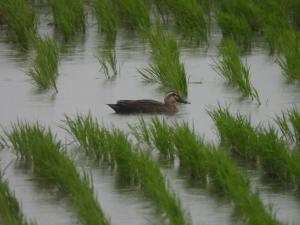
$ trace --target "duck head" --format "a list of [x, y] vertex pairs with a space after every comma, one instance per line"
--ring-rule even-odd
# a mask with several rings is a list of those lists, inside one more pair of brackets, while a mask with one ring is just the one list
[[190, 104], [190, 102], [189, 102], [184, 99], [178, 94], [175, 92], [170, 92], [165, 96], [164, 101], [166, 105], [176, 105], [177, 102], [186, 104]]

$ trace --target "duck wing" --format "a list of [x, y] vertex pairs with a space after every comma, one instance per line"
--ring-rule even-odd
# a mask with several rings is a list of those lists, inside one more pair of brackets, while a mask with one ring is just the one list
[[144, 100], [120, 100], [115, 104], [107, 104], [118, 113], [161, 113], [165, 111], [166, 110], [166, 106], [162, 103], [154, 100], [142, 99]]

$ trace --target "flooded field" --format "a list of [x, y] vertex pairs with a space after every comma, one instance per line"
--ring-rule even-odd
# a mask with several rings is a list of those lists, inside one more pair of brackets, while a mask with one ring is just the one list
[[[6, 25], [0, 25], [0, 124], [3, 130], [11, 131], [11, 124], [19, 121], [36, 122], [43, 126], [48, 127], [67, 150], [67, 155], [74, 163], [77, 172], [83, 177], [88, 174], [95, 197], [109, 224], [147, 225], [154, 224], [176, 224], [168, 214], [168, 208], [164, 211], [157, 207], [158, 203], [149, 196], [156, 195], [147, 189], [143, 190], [146, 185], [142, 180], [137, 186], [120, 183], [118, 179], [119, 171], [114, 167], [121, 168], [116, 158], [115, 167], [105, 166], [84, 153], [84, 146], [79, 146], [81, 140], [75, 140], [66, 130], [66, 115], [72, 118], [78, 115], [86, 115], [91, 114], [107, 127], [114, 127], [125, 132], [131, 133], [128, 125], [138, 125], [141, 117], [137, 115], [118, 115], [105, 104], [114, 103], [121, 99], [151, 99], [163, 101], [166, 91], [159, 84], [145, 83], [138, 70], [148, 67], [151, 62], [151, 46], [145, 38], [135, 32], [125, 29], [119, 29], [116, 36], [115, 49], [118, 74], [109, 79], [102, 70], [98, 59], [100, 50], [107, 43], [98, 26], [96, 17], [92, 12], [91, 5], [87, 0], [85, 32], [78, 32], [75, 37], [65, 42], [54, 26], [51, 8], [42, 3], [35, 3], [35, 9], [38, 15], [38, 33], [42, 36], [50, 36], [58, 41], [60, 48], [60, 57], [56, 82], [57, 92], [51, 88], [45, 91], [37, 89], [28, 73], [36, 55], [32, 47], [25, 51], [19, 49], [9, 38]], [[185, 121], [194, 129], [196, 134], [202, 136], [206, 143], [212, 143], [218, 146], [220, 142], [218, 130], [208, 112], [219, 107], [228, 107], [231, 114], [239, 113], [250, 117], [252, 126], [262, 124], [267, 127], [269, 123], [279, 131], [274, 119], [282, 113], [300, 105], [300, 87], [298, 82], [287, 82], [279, 65], [277, 56], [271, 55], [265, 41], [258, 38], [253, 41], [253, 47], [242, 54], [241, 59], [249, 66], [251, 83], [259, 95], [261, 104], [250, 98], [242, 98], [238, 88], [228, 84], [214, 69], [215, 61], [220, 58], [218, 47], [222, 39], [222, 32], [214, 20], [209, 33], [208, 44], [198, 45], [190, 43], [176, 35], [178, 47], [187, 78], [187, 99], [191, 104], [177, 104], [179, 112], [173, 115], [159, 115], [159, 119], [166, 119], [168, 123]], [[21, 161], [13, 147], [5, 146], [0, 152], [0, 168], [9, 188], [14, 194], [26, 219], [40, 225], [48, 225], [89, 224], [83, 221], [69, 196], [59, 191], [62, 186], [48, 185], [35, 172], [36, 165]], [[159, 168], [170, 195], [178, 197], [187, 224], [202, 225], [252, 224], [244, 214], [244, 220], [239, 218], [235, 208], [238, 201], [233, 197], [228, 199], [223, 192], [189, 179], [189, 175], [182, 173], [180, 157], [176, 155], [174, 162], [160, 163], [158, 152], [153, 151], [153, 160]], [[299, 190], [287, 182], [263, 178], [264, 169], [248, 166], [243, 160], [232, 160], [245, 178], [249, 177], [251, 191], [258, 192], [266, 210], [274, 215], [277, 221], [269, 224], [291, 224], [300, 225], [300, 211]], [[148, 124], [156, 116], [145, 114], [143, 118]], [[137, 142], [130, 133], [129, 137]], [[7, 224], [0, 219], [0, 224]]]

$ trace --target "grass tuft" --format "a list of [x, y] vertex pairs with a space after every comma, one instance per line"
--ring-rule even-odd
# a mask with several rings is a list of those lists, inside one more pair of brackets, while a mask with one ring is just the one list
[[[212, 191], [213, 191], [227, 197], [235, 205], [236, 213], [246, 224], [253, 225], [258, 225], [262, 224], [277, 225], [281, 224], [273, 216], [264, 206], [257, 193], [252, 192], [248, 181], [233, 162], [233, 161], [229, 159], [226, 153], [220, 149], [216, 149], [215, 147], [204, 143], [204, 140], [195, 133], [194, 129], [189, 127], [188, 123], [184, 122], [171, 125], [167, 125], [165, 121], [155, 118], [147, 128], [150, 135], [157, 135], [159, 139], [163, 139], [167, 138], [168, 140], [164, 140], [165, 143], [169, 141], [170, 145], [167, 148], [173, 148], [175, 154], [178, 158], [180, 168], [191, 180], [200, 182]], [[157, 134], [153, 134], [157, 130], [150, 130], [151, 126], [153, 126], [153, 122], [160, 123], [159, 127], [165, 126], [170, 135], [168, 136]], [[154, 141], [152, 141], [150, 146], [153, 146], [159, 150], [163, 154], [164, 152], [160, 150], [160, 145], [156, 145]], [[143, 141], [142, 137], [137, 141]], [[143, 123], [139, 122], [145, 127]]]
[[228, 107], [223, 108], [219, 107], [215, 109], [208, 112], [218, 130], [220, 141], [221, 146], [225, 148], [230, 149], [231, 154], [235, 157], [245, 160], [247, 162], [257, 162], [257, 153], [254, 145], [257, 141], [257, 137], [256, 130], [251, 126], [251, 122], [249, 117], [241, 115], [242, 114], [237, 113], [234, 118], [231, 114]]
[[112, 78], [116, 76], [118, 72], [117, 69], [117, 62], [116, 51], [114, 46], [111, 47], [107, 48], [106, 48], [100, 51], [100, 55], [98, 58], [99, 64], [100, 62], [101, 69], [103, 72], [106, 78], [108, 79]]
[[72, 205], [77, 213], [77, 214], [82, 225], [108, 225], [109, 223], [105, 217], [97, 201], [94, 196], [92, 191], [89, 177], [86, 174], [82, 179], [77, 171], [73, 161], [69, 159], [63, 149], [62, 145], [49, 130], [43, 127], [37, 123], [32, 125], [26, 122], [19, 122], [15, 124], [12, 124], [11, 132], [5, 131], [5, 135], [12, 148], [17, 151], [18, 155], [25, 161], [33, 163], [34, 172], [38, 178], [55, 187], [62, 193], [69, 198]]
[[300, 111], [298, 108], [294, 108], [290, 110], [289, 109], [286, 113], [282, 113], [282, 115], [281, 117], [277, 116], [275, 120], [281, 131], [283, 135], [286, 139], [288, 141], [299, 146], [300, 146]]
[[260, 128], [257, 135], [258, 135], [257, 150], [261, 163], [262, 168], [265, 173], [267, 177], [277, 180], [283, 183], [294, 183], [294, 176], [292, 172], [293, 170], [292, 166], [293, 166], [291, 155], [289, 150], [287, 148], [285, 143], [279, 136], [277, 131], [271, 127], [266, 128]]
[[300, 25], [300, 16], [298, 12], [299, 12], [300, 8], [300, 2], [296, 0], [290, 0], [286, 2], [283, 2], [287, 4], [287, 9], [290, 20], [292, 21], [295, 27], [299, 29]]
[[48, 37], [44, 38], [37, 37], [34, 42], [34, 46], [36, 51], [36, 54], [33, 67], [29, 70], [28, 74], [33, 80], [35, 84], [39, 89], [44, 90], [48, 89], [53, 88], [58, 92], [56, 84], [56, 79], [58, 75], [59, 53], [59, 49], [55, 41]]
[[251, 0], [241, 0], [243, 1], [235, 0], [222, 0], [217, 3], [217, 10], [216, 14], [218, 23], [222, 30], [222, 32], [225, 38], [230, 38], [234, 39], [237, 43], [242, 44], [248, 46], [253, 36], [253, 33], [260, 30], [261, 26], [260, 16], [259, 11], [255, 3]]
[[55, 28], [62, 33], [65, 39], [69, 39], [73, 35], [79, 30], [85, 30], [85, 16], [83, 2], [82, 0], [50, 0], [52, 8], [53, 16], [54, 20]]
[[267, 42], [270, 48], [270, 53], [272, 54], [279, 50], [279, 38], [283, 32], [284, 33], [287, 30], [291, 29], [291, 26], [289, 20], [288, 21], [287, 11], [284, 6], [285, 2], [281, 0], [263, 0], [265, 1], [254, 0], [254, 2], [257, 6], [258, 7], [260, 12], [259, 14], [261, 19], [260, 20], [262, 24], [262, 30], [265, 36]]
[[278, 61], [281, 68], [283, 72], [283, 74], [287, 79], [289, 81], [300, 81], [300, 63], [299, 65], [300, 57], [300, 42], [299, 34], [293, 31], [288, 31], [282, 34], [281, 33], [280, 43], [280, 47], [279, 47], [282, 54], [282, 56], [280, 56]]
[[183, 35], [198, 40], [206, 40], [207, 38], [206, 22], [204, 18], [203, 11], [199, 2], [199, 1], [195, 0], [191, 0], [187, 1], [183, 0], [175, 0], [173, 1], [169, 1], [169, 6], [172, 13], [174, 17], [176, 23]]
[[1, 224], [12, 225], [26, 225], [33, 224], [27, 222], [23, 214], [22, 214], [20, 205], [14, 195], [10, 190], [6, 181], [3, 180], [3, 175], [1, 171], [0, 172], [0, 209], [1, 207], [0, 214], [0, 222]]
[[249, 97], [253, 100], [254, 98], [260, 105], [260, 100], [257, 92], [255, 88], [251, 85], [250, 80], [250, 71], [249, 67], [245, 65], [242, 61], [240, 57], [240, 50], [237, 44], [230, 40], [226, 40], [223, 44], [219, 49], [221, 56], [218, 61], [216, 61], [213, 67], [216, 72], [221, 76], [225, 78], [232, 86], [236, 87], [240, 90], [244, 97]]
[[86, 116], [77, 115], [75, 119], [68, 117], [66, 117], [67, 130], [74, 138], [85, 150], [88, 155], [93, 157], [101, 162], [116, 168], [117, 170], [119, 179], [121, 179], [122, 183], [139, 187], [146, 197], [150, 199], [159, 211], [167, 217], [169, 224], [176, 225], [180, 225], [189, 224], [182, 211], [179, 200], [168, 189], [164, 177], [161, 173], [159, 168], [151, 158], [150, 154], [142, 151], [137, 147], [133, 146], [125, 133], [117, 129], [108, 129], [100, 125], [97, 120], [93, 118], [91, 114]]
[[179, 56], [179, 52], [175, 38], [169, 34], [165, 33], [157, 28], [157, 30], [149, 35], [152, 52], [151, 53], [153, 63], [147, 68], [138, 70], [143, 77], [146, 82], [152, 82], [160, 84], [164, 88], [169, 90], [173, 90], [177, 92], [183, 96], [187, 96], [187, 80], [185, 71], [184, 66], [180, 61]]
[[225, 140], [225, 148], [236, 155], [243, 160], [247, 161], [252, 159], [257, 166], [261, 166], [265, 177], [271, 179], [276, 180], [284, 184], [294, 184], [300, 172], [296, 166], [295, 168], [295, 160], [292, 156], [292, 151], [288, 149], [283, 139], [279, 137], [278, 133], [272, 126], [264, 127], [260, 126], [256, 128], [252, 127], [250, 123], [250, 120], [245, 117], [238, 114], [234, 116], [229, 113], [228, 108], [223, 109], [220, 107], [210, 112], [209, 113], [217, 128], [222, 141]]
[[247, 48], [252, 38], [252, 35], [251, 28], [247, 21], [244, 17], [240, 18], [237, 17], [231, 14], [223, 12], [217, 12], [217, 17], [219, 26], [221, 27], [223, 36], [227, 38], [230, 38], [234, 40], [238, 43], [243, 45]]
[[149, 14], [150, 10], [150, 6], [148, 1], [146, 0], [115, 0], [116, 7], [118, 12], [119, 20], [120, 18], [120, 23], [133, 30], [143, 31], [144, 30], [148, 30], [150, 27], [150, 16]]
[[117, 23], [116, 14], [113, 1], [109, 0], [93, 0], [93, 5], [97, 19], [98, 23], [100, 26], [101, 30], [105, 35], [107, 39], [111, 39], [115, 40], [117, 32]]
[[35, 14], [32, 8], [31, 8], [26, 0], [2, 0], [0, 3], [0, 17], [2, 16], [4, 22], [8, 24], [9, 30], [9, 35], [11, 36], [11, 40], [19, 44], [23, 47], [27, 48], [29, 43], [31, 39], [31, 35], [36, 33], [36, 19]]
[[145, 143], [150, 147], [156, 146], [157, 150], [160, 152], [160, 156], [165, 160], [169, 160], [173, 161], [175, 157], [175, 154], [172, 141], [172, 134], [170, 131], [169, 125], [165, 119], [160, 120], [158, 117], [153, 117], [150, 124], [146, 124], [142, 116], [140, 119], [139, 117], [139, 122], [138, 126], [130, 126], [131, 132], [137, 140], [141, 143]]

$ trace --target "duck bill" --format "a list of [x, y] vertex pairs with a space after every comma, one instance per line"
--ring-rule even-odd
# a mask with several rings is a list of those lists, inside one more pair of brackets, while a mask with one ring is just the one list
[[191, 103], [181, 98], [177, 101], [184, 104], [189, 104]]

